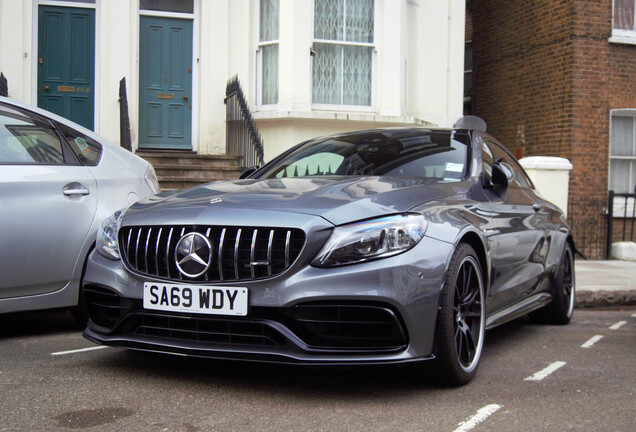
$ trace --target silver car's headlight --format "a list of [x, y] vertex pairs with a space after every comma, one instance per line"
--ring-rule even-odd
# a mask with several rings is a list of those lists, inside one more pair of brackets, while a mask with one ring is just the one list
[[97, 231], [96, 242], [96, 251], [107, 258], [114, 260], [120, 259], [120, 256], [118, 248], [118, 241], [117, 239], [118, 233], [125, 210], [119, 210], [103, 221]]
[[371, 220], [363, 221], [348, 225], [336, 227], [325, 245], [311, 264], [318, 267], [330, 267], [363, 262], [375, 259], [392, 256], [406, 251], [414, 247], [424, 236], [427, 226], [427, 221], [422, 215], [414, 214], [405, 214], [385, 217]]

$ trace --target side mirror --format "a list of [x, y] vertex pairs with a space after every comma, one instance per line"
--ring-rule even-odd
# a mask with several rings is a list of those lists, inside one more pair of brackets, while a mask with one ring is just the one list
[[255, 173], [259, 168], [258, 166], [251, 166], [244, 169], [239, 176], [238, 179], [244, 179], [248, 178], [251, 174]]
[[514, 177], [512, 168], [505, 162], [500, 159], [493, 164], [492, 169], [492, 182], [495, 187], [506, 189], [512, 182]]

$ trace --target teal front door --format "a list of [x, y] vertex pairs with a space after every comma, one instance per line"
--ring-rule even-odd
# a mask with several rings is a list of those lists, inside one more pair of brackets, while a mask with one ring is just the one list
[[90, 129], [94, 129], [94, 81], [95, 59], [95, 11], [91, 9], [68, 7], [39, 6], [38, 15], [38, 67], [37, 102], [38, 106], [67, 118]]
[[192, 20], [162, 18], [142, 16], [140, 20], [140, 77], [139, 148], [152, 149], [191, 149], [192, 109], [191, 103], [192, 77]]

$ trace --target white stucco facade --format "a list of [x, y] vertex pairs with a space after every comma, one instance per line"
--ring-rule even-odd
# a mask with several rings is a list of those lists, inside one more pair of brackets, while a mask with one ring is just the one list
[[126, 0], [98, 0], [92, 5], [71, 2], [27, 0], [0, 0], [0, 69], [8, 79], [10, 97], [37, 106], [37, 54], [38, 8], [42, 5], [95, 8], [95, 131], [114, 142], [119, 142], [119, 114], [118, 89], [121, 78], [126, 77], [133, 147], [137, 145], [139, 118], [139, 59], [140, 13], [193, 20], [192, 99], [192, 149], [198, 153], [225, 154], [225, 89], [228, 78], [238, 75], [264, 142], [266, 160], [297, 143], [311, 137], [343, 131], [382, 126], [421, 125], [449, 126], [462, 115], [464, 32], [464, 0], [435, 1], [431, 0], [375, 0], [374, 54], [372, 76], [372, 102], [370, 106], [317, 105], [312, 103], [312, 60], [309, 52], [313, 42], [314, 0], [279, 0], [278, 103], [267, 105], [257, 105], [260, 74], [258, 59], [258, 0], [194, 0], [194, 14], [182, 14], [140, 11], [138, 2]]

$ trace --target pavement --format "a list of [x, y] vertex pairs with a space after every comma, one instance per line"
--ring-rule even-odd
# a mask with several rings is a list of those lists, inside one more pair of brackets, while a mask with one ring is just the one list
[[614, 306], [636, 306], [636, 261], [605, 260], [607, 261], [577, 260], [575, 264], [576, 289], [575, 302], [575, 308]]

